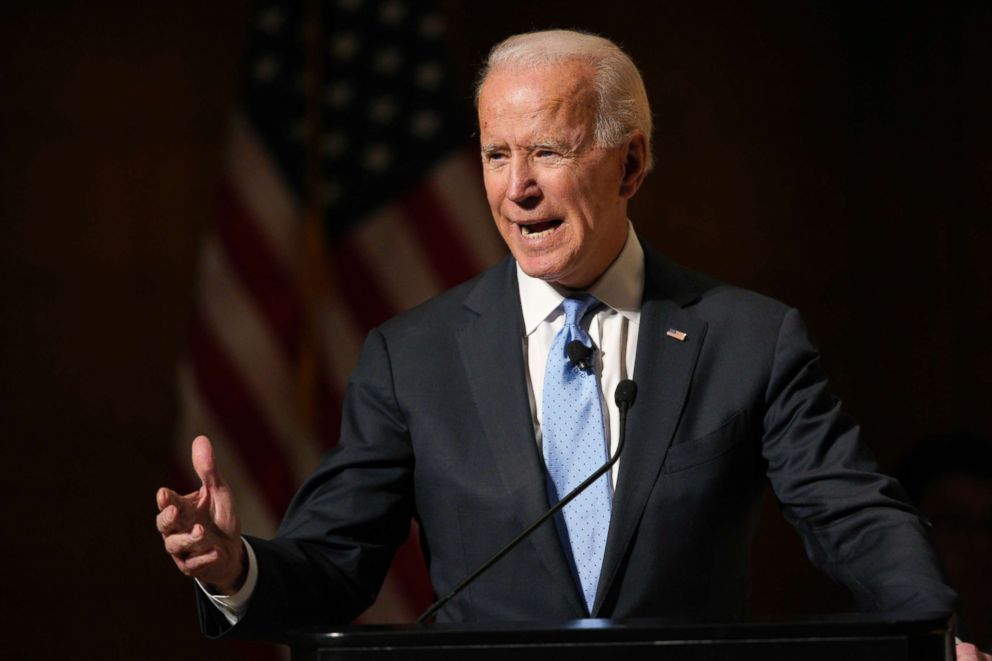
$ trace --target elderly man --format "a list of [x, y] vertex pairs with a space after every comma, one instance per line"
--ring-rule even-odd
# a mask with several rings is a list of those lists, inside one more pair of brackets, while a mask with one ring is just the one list
[[880, 474], [859, 441], [859, 429], [838, 409], [797, 312], [775, 301], [681, 269], [642, 244], [627, 219], [627, 206], [651, 166], [651, 116], [640, 74], [625, 53], [605, 39], [575, 32], [551, 31], [510, 37], [491, 52], [477, 95], [485, 187], [493, 217], [513, 256], [486, 273], [379, 327], [369, 335], [345, 398], [340, 445], [298, 492], [274, 541], [241, 537], [231, 494], [214, 466], [210, 442], [201, 436], [193, 443], [193, 462], [204, 487], [187, 497], [160, 489], [158, 526], [179, 569], [200, 581], [201, 624], [207, 633], [272, 634], [289, 627], [350, 621], [371, 603], [412, 517], [418, 518], [433, 587], [443, 594], [605, 461], [621, 433], [613, 390], [630, 377], [640, 386], [620, 463], [440, 612], [438, 621], [557, 620], [586, 617], [694, 617], [716, 621], [746, 614], [748, 550], [763, 487], [769, 480], [786, 515], [802, 535], [811, 560], [850, 589], [864, 610], [952, 611], [956, 596], [941, 577], [923, 522], [894, 481]]

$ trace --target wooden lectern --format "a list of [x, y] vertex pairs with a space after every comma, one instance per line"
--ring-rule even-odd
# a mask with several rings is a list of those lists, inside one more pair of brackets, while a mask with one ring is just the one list
[[947, 615], [926, 614], [912, 617], [874, 614], [834, 616], [791, 622], [745, 622], [718, 624], [694, 624], [655, 620], [579, 620], [557, 624], [413, 625], [352, 627], [332, 630], [299, 630], [289, 634], [284, 642], [291, 646], [293, 661], [393, 661], [428, 660], [573, 661], [637, 661], [644, 659], [659, 661], [946, 661], [954, 660], [954, 641]]

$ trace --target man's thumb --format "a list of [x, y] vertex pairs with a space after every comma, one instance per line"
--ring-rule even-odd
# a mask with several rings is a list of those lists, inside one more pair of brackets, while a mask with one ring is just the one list
[[217, 471], [214, 459], [212, 445], [207, 437], [202, 435], [195, 438], [192, 445], [192, 461], [194, 469], [204, 486], [210, 488], [218, 486], [222, 484], [222, 480]]

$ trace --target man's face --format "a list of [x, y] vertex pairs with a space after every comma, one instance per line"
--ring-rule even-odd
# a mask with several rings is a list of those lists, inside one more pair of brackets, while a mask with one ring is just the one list
[[479, 100], [479, 117], [485, 187], [492, 214], [506, 244], [526, 274], [571, 288], [586, 288], [600, 276], [620, 252], [626, 239], [626, 204], [636, 187], [623, 186], [629, 142], [619, 147], [603, 148], [596, 145], [593, 133], [595, 106], [591, 67], [581, 62], [568, 62], [529, 69], [505, 68], [491, 72], [483, 85]]

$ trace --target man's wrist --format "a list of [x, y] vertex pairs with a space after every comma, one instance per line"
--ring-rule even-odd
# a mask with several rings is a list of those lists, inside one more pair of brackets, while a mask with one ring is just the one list
[[195, 581], [206, 597], [223, 615], [233, 627], [247, 611], [249, 602], [253, 596], [258, 578], [257, 560], [250, 544], [245, 539], [241, 538], [242, 546], [246, 554], [247, 576], [240, 587], [236, 591], [229, 594], [214, 594], [199, 580]]
[[207, 583], [203, 585], [209, 593], [216, 596], [229, 596], [237, 593], [244, 587], [249, 571], [249, 561], [247, 555], [247, 545], [240, 536], [238, 539], [239, 551], [238, 560], [239, 570], [237, 576], [233, 581], [224, 583]]

